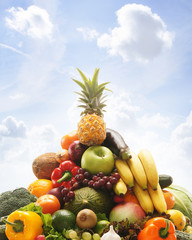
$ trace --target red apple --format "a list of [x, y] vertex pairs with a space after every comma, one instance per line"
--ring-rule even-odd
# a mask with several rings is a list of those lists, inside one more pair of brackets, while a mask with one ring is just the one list
[[77, 164], [80, 164], [81, 160], [81, 158], [83, 154], [88, 147], [80, 143], [79, 140], [75, 140], [77, 141], [72, 142], [69, 147], [68, 150], [69, 159], [73, 161]]

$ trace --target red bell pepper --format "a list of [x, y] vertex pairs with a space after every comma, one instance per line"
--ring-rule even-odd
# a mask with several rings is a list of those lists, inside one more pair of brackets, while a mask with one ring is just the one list
[[59, 167], [54, 169], [51, 175], [51, 179], [53, 184], [54, 189], [56, 187], [62, 186], [68, 188], [72, 187], [71, 181], [72, 182], [74, 183], [78, 181], [75, 178], [75, 177], [77, 174], [78, 170], [80, 167], [76, 165], [73, 161], [67, 160], [60, 163]]
[[155, 217], [157, 218], [153, 218], [147, 221], [145, 225], [143, 230], [138, 234], [137, 239], [140, 240], [163, 240], [161, 239], [170, 240], [176, 240], [177, 238], [175, 232], [175, 228], [173, 223], [169, 220], [162, 217]]

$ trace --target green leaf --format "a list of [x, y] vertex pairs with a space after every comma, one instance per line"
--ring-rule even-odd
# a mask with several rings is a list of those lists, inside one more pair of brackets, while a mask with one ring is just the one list
[[86, 91], [86, 89], [83, 83], [77, 80], [73, 79], [72, 80], [78, 84], [82, 89]]
[[87, 108], [87, 105], [78, 105], [77, 107], [83, 108]]
[[94, 92], [97, 90], [98, 84], [98, 79], [99, 69], [96, 68], [92, 79], [92, 88]]
[[96, 214], [97, 218], [97, 222], [103, 220], [109, 221], [105, 214], [106, 213], [98, 213]]
[[88, 103], [90, 101], [84, 98], [79, 98], [79, 101], [84, 103]]
[[81, 92], [86, 96], [89, 101], [90, 97], [89, 94], [85, 91], [82, 90]]
[[88, 79], [87, 78], [81, 70], [77, 68], [78, 72], [80, 73], [81, 77], [82, 78], [84, 82], [88, 82]]

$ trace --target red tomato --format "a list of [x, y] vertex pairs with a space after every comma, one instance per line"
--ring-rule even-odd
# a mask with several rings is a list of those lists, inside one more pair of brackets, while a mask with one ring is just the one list
[[52, 214], [56, 211], [60, 209], [60, 203], [57, 197], [53, 195], [49, 194], [45, 194], [45, 195], [40, 196], [37, 200], [35, 204], [42, 207], [42, 211], [44, 214], [48, 213]]

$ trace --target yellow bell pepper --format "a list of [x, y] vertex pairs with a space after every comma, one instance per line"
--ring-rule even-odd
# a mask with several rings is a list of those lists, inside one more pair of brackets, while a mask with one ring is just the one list
[[43, 223], [41, 218], [37, 213], [30, 211], [18, 211], [20, 210], [12, 212], [8, 217], [6, 221], [5, 219], [4, 221], [6, 224], [6, 228], [5, 232], [8, 239], [11, 240], [34, 240], [35, 237], [43, 233], [43, 229], [42, 227]]

